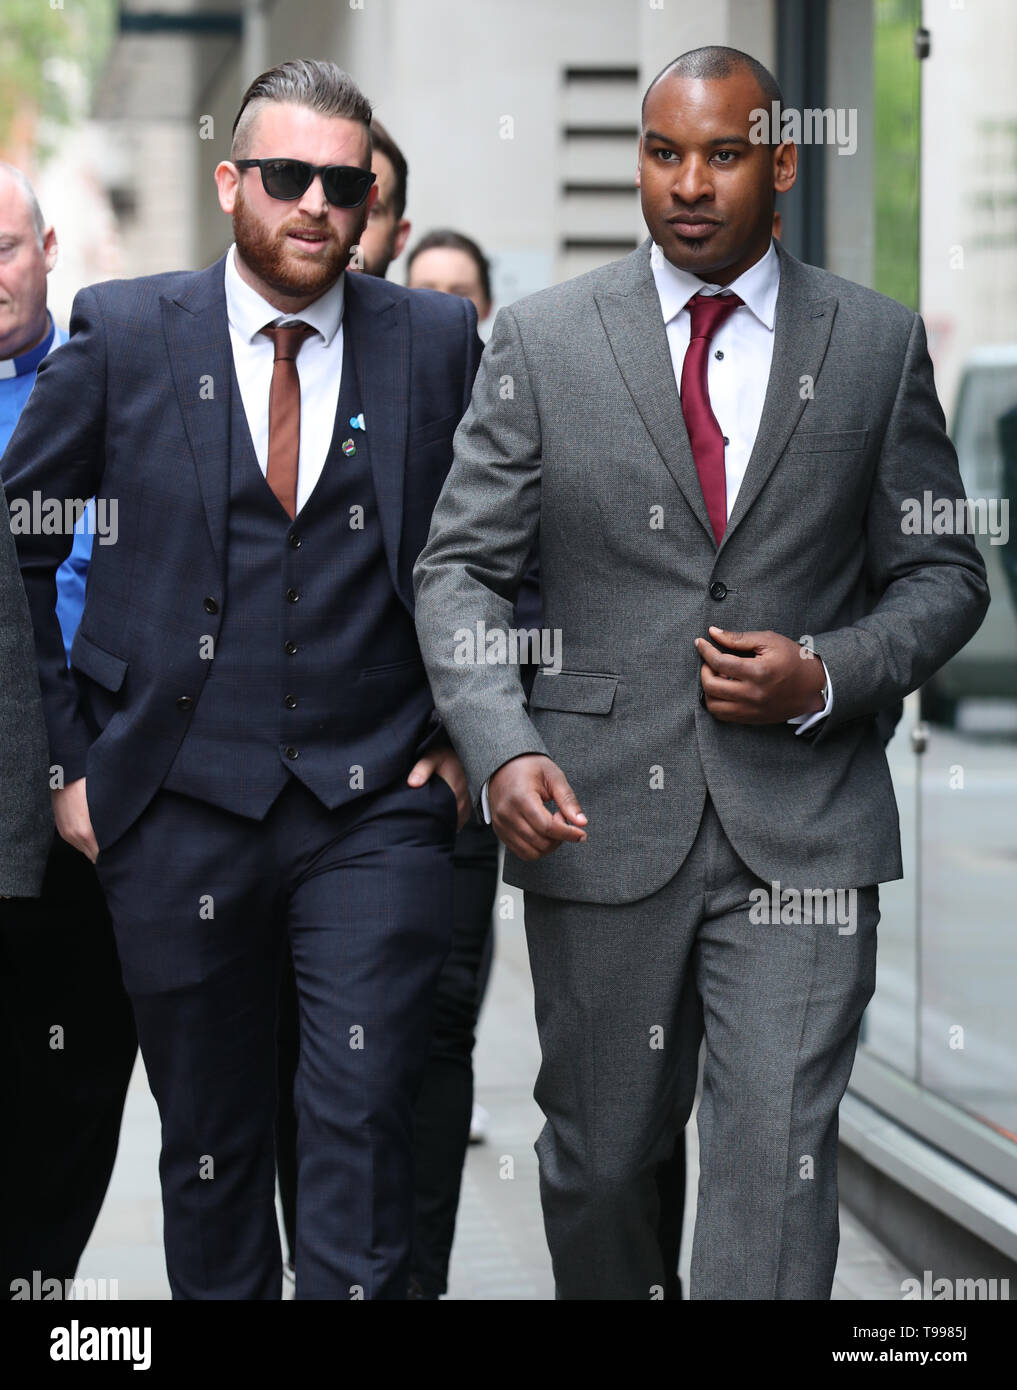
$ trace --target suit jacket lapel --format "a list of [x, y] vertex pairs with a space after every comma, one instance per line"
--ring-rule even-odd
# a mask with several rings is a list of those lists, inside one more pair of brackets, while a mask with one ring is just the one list
[[343, 335], [349, 334], [355, 357], [360, 395], [367, 432], [369, 454], [387, 563], [394, 587], [412, 612], [412, 592], [400, 581], [399, 552], [402, 527], [409, 388], [409, 324], [407, 303], [388, 294], [383, 282], [357, 273], [346, 273]]
[[163, 326], [171, 373], [193, 458], [214, 552], [221, 572], [225, 574], [228, 515], [231, 384], [233, 369], [224, 285], [225, 256], [208, 269], [196, 274], [190, 285], [176, 296], [162, 298]]
[[[620, 264], [616, 285], [596, 292], [597, 305], [620, 373], [662, 459], [709, 537], [714, 539], [684, 419], [649, 258], [650, 240]], [[810, 396], [803, 378], [814, 384], [824, 359], [836, 310], [836, 297], [816, 288], [807, 268], [777, 244], [781, 265], [770, 376], [756, 440], [722, 542], [722, 547], [748, 511], [781, 456]]]
[[[172, 378], [191, 450], [217, 562], [225, 573], [228, 519], [231, 386], [233, 370], [224, 285], [225, 257], [207, 270], [196, 275], [186, 290], [162, 300], [163, 324]], [[369, 433], [369, 453], [387, 562], [395, 587], [408, 604], [412, 598], [400, 581], [398, 560], [402, 526], [409, 367], [408, 307], [389, 294], [381, 281], [363, 282], [367, 278], [350, 273], [346, 278], [343, 332], [350, 335], [356, 364], [361, 403]]]
[[595, 291], [598, 308], [615, 360], [635, 405], [663, 461], [712, 542], [714, 538], [683, 415], [659, 301], [649, 262], [649, 239], [620, 265], [618, 278], [613, 288]]
[[782, 268], [776, 308], [772, 362], [767, 390], [756, 439], [721, 544], [723, 548], [752, 505], [779, 460], [811, 394], [825, 356], [837, 306], [836, 297], [817, 289], [808, 269], [776, 243]]

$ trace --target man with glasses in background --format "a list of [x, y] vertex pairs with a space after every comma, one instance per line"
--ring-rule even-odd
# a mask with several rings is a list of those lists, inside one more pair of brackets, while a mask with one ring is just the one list
[[77, 295], [68, 344], [43, 367], [4, 464], [10, 494], [118, 498], [120, 541], [93, 554], [85, 609], [67, 672], [53, 608], [53, 576], [68, 547], [63, 537], [22, 536], [18, 547], [31, 606], [53, 760], [64, 764], [66, 787], [53, 798], [58, 831], [98, 865], [164, 1133], [161, 1163], [168, 1275], [176, 1299], [278, 1299], [282, 1287], [273, 1159], [276, 988], [283, 932], [289, 935], [299, 995], [297, 1297], [316, 1299], [405, 1298], [412, 1212], [411, 1114], [427, 1047], [433, 988], [449, 943], [452, 841], [468, 804], [462, 770], [436, 718], [413, 627], [412, 569], [451, 458], [451, 436], [468, 402], [480, 351], [473, 306], [449, 296], [413, 293], [344, 270], [373, 202], [369, 105], [347, 74], [332, 64], [301, 59], [269, 70], [245, 93], [230, 156], [215, 169], [220, 205], [232, 218], [236, 245], [210, 269], [107, 284]]

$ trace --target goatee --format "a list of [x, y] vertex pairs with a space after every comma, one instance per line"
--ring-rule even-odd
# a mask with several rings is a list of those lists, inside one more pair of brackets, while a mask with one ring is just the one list
[[[234, 237], [239, 255], [252, 272], [267, 286], [280, 294], [295, 297], [318, 296], [326, 292], [339, 278], [347, 264], [351, 247], [359, 236], [362, 226], [348, 242], [337, 236], [329, 223], [319, 224], [298, 212], [290, 222], [275, 229], [267, 228], [247, 205], [243, 197], [242, 190], [238, 189], [232, 217]], [[328, 239], [328, 245], [315, 256], [301, 256], [288, 236], [289, 231], [298, 227], [306, 229], [312, 226]]]

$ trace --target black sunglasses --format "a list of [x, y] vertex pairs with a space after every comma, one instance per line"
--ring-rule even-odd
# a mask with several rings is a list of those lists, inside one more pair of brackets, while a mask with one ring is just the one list
[[352, 208], [362, 205], [376, 177], [373, 172], [358, 167], [337, 165], [315, 166], [300, 160], [282, 158], [236, 160], [236, 166], [240, 169], [259, 167], [266, 194], [276, 199], [290, 201], [295, 200], [304, 194], [316, 175], [321, 175], [323, 191], [328, 202], [335, 207]]

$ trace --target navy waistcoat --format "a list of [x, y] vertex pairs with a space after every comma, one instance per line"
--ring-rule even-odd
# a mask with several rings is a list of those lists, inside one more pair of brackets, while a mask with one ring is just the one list
[[254, 818], [263, 817], [292, 774], [330, 809], [407, 775], [429, 724], [432, 702], [411, 616], [395, 591], [387, 565], [370, 462], [370, 420], [363, 430], [350, 424], [362, 411], [352, 335], [346, 332], [336, 424], [323, 471], [310, 497], [292, 522], [275, 497], [258, 465], [234, 371], [231, 391], [230, 494], [226, 582], [221, 628], [211, 659], [213, 664], [164, 787]]

